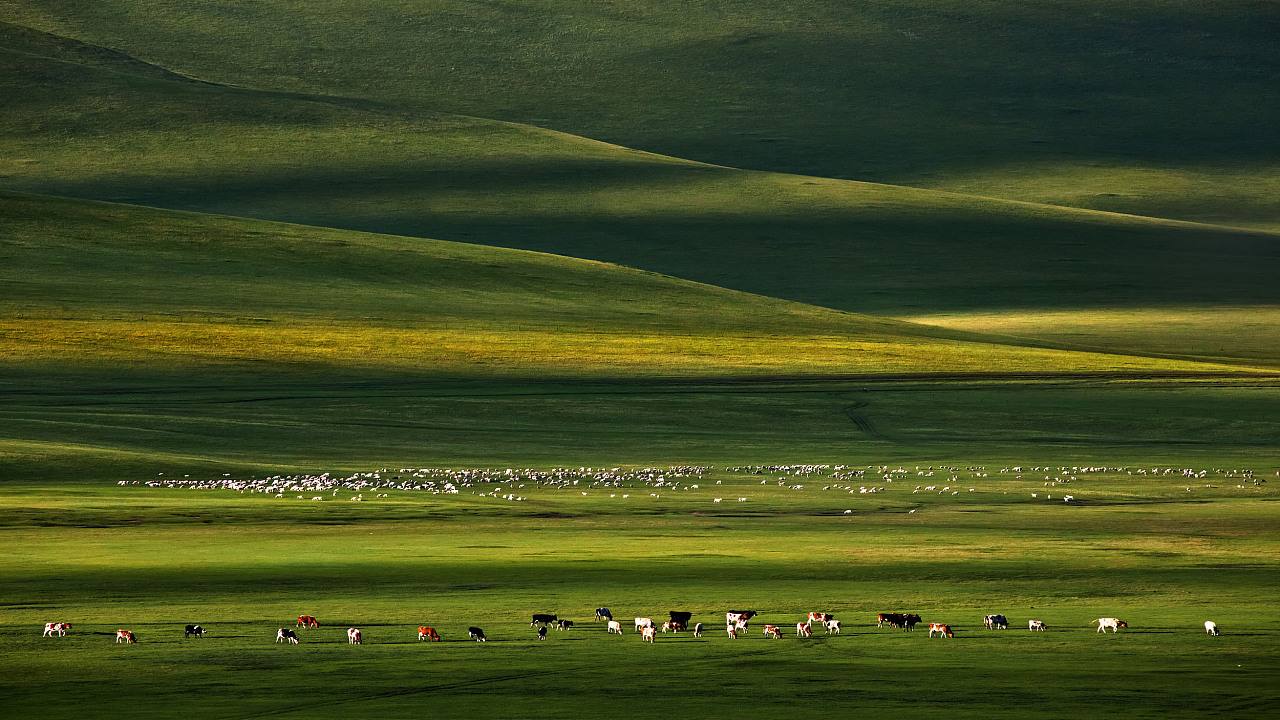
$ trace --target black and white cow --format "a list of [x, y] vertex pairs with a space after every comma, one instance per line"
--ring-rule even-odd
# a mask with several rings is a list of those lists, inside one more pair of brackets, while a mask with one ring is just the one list
[[487, 640], [484, 632], [481, 628], [472, 626], [468, 628], [469, 637], [478, 642], [486, 642]]
[[557, 615], [551, 614], [536, 613], [532, 615], [532, 619], [530, 625], [532, 627], [539, 624], [546, 625], [557, 621]]
[[200, 625], [189, 624], [185, 626], [184, 633], [184, 638], [188, 638], [193, 636], [202, 638], [206, 632]]
[[557, 630], [567, 630], [572, 628], [574, 624], [573, 621], [565, 619], [561, 619], [557, 621], [556, 626]]
[[539, 640], [545, 640], [547, 636], [547, 625], [543, 625], [538, 628], [537, 634]]
[[606, 607], [600, 607], [595, 610], [595, 621], [609, 621], [614, 619], [610, 609]]

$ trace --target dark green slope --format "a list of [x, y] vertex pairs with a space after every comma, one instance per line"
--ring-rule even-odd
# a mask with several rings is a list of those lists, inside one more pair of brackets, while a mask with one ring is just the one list
[[96, 3], [8, 0], [12, 21], [108, 47], [203, 79], [259, 88], [368, 98], [414, 109], [442, 110], [533, 124], [668, 154], [741, 167], [935, 187], [1013, 198], [1229, 224], [1280, 225], [1280, 136], [1269, 130], [1280, 124], [1280, 8], [1267, 1], [1188, 2], [1068, 0], [1051, 4], [999, 1], [913, 0], [855, 3], [840, 0], [580, 2], [547, 0], [483, 3], [444, 0], [410, 3], [354, 3], [347, 0], [275, 0], [234, 6], [212, 0], [172, 3], [143, 0]]

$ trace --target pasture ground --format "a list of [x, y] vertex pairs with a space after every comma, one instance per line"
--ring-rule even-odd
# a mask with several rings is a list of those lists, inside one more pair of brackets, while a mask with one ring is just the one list
[[[656, 488], [516, 488], [524, 503], [480, 496], [495, 487], [464, 488], [457, 496], [395, 491], [355, 504], [346, 490], [324, 500], [91, 482], [0, 486], [5, 554], [0, 559], [0, 697], [12, 717], [173, 717], [475, 717], [825, 717], [854, 715], [914, 717], [1089, 717], [1113, 712], [1128, 717], [1273, 717], [1280, 704], [1273, 676], [1280, 653], [1280, 616], [1271, 599], [1280, 577], [1275, 481], [1259, 486], [1212, 472], [1203, 479], [1107, 472], [1046, 489], [1040, 471], [971, 473], [918, 478], [912, 466], [894, 482], [800, 477], [713, 472], [688, 491]], [[664, 616], [667, 609], [687, 609], [708, 626], [704, 639], [662, 634], [651, 648], [630, 631], [633, 615]], [[874, 614], [883, 610], [912, 611], [957, 626], [953, 641], [874, 627]], [[811, 609], [833, 612], [844, 622], [843, 635], [796, 639], [793, 624]], [[302, 612], [322, 621], [296, 648], [272, 644], [275, 630]], [[578, 627], [538, 643], [526, 616], [544, 610], [575, 620]], [[742, 606], [762, 611], [755, 628], [736, 642], [723, 636], [723, 611]], [[628, 631], [619, 639], [589, 620], [596, 605], [610, 606]], [[1128, 619], [1131, 630], [1103, 637], [1088, 624], [1104, 614]], [[65, 639], [40, 638], [41, 623], [57, 619], [75, 625]], [[988, 611], [1009, 615], [1010, 631], [985, 632], [980, 621]], [[417, 643], [415, 626], [430, 623], [445, 636], [442, 644]], [[785, 639], [770, 642], [758, 634], [760, 622], [782, 623]], [[116, 627], [132, 628], [141, 640], [135, 647], [112, 644]], [[182, 626], [203, 623], [209, 637], [184, 641]], [[345, 645], [348, 625], [362, 627], [366, 645]], [[926, 484], [961, 486], [961, 494], [913, 491]], [[488, 644], [466, 641], [468, 625], [486, 628]], [[830, 487], [836, 484], [887, 488], [871, 495]], [[1226, 634], [1206, 638], [1203, 620], [1216, 619]], [[1050, 625], [1043, 635], [1024, 629], [1032, 616]]]

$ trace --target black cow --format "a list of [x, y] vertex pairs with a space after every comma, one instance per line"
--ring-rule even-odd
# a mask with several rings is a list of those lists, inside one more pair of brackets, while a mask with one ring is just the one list
[[687, 629], [692, 616], [692, 612], [676, 611], [669, 611], [670, 620], [672, 629], [677, 631]]
[[574, 624], [572, 620], [560, 619], [557, 623], [557, 630], [567, 630], [573, 627]]
[[487, 639], [483, 630], [477, 627], [469, 627], [468, 629], [469, 637], [478, 642], [486, 642]]
[[531, 627], [538, 624], [546, 625], [557, 621], [557, 616], [553, 614], [547, 614], [537, 613], [532, 615], [532, 620], [530, 624]]
[[921, 616], [913, 613], [902, 615], [902, 628], [908, 631], [913, 631], [916, 624], [922, 622]]
[[595, 618], [597, 622], [602, 620], [607, 621], [613, 620], [613, 616], [610, 609], [606, 607], [600, 607], [595, 610]]
[[204, 629], [199, 625], [193, 625], [189, 624], [185, 626], [184, 633], [184, 639], [193, 636], [202, 638], [205, 633]]
[[547, 627], [548, 626], [544, 625], [538, 628], [537, 634], [539, 640], [545, 640], [547, 636]]

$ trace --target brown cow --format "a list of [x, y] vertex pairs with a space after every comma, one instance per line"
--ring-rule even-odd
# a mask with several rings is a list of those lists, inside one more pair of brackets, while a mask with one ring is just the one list
[[319, 622], [314, 616], [308, 615], [299, 615], [296, 624], [297, 627], [313, 628], [319, 628], [320, 626]]
[[441, 637], [433, 627], [427, 626], [419, 626], [418, 631], [418, 637], [420, 641], [427, 640], [437, 642], [441, 641]]
[[946, 638], [953, 638], [954, 634], [951, 626], [941, 623], [930, 623], [929, 630], [929, 637], [932, 638], [935, 632]]

